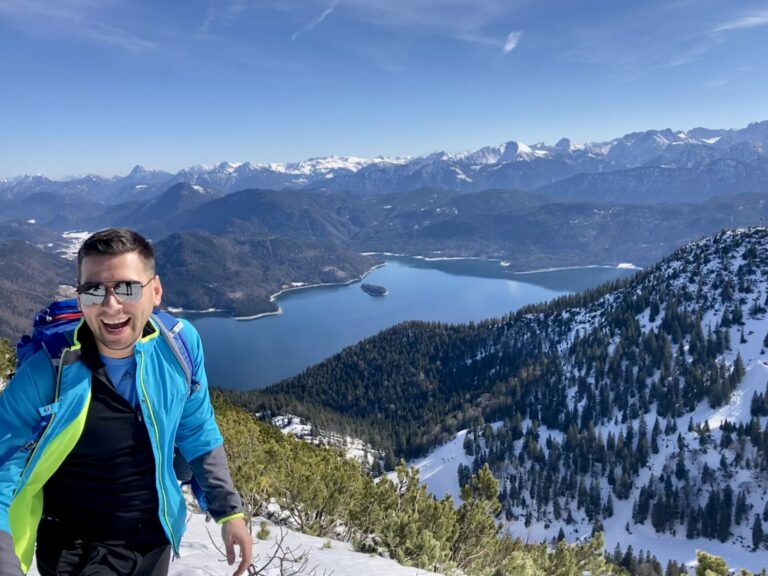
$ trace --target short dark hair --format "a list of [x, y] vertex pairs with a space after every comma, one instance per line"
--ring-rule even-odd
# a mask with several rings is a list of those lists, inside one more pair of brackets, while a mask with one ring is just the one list
[[140, 257], [149, 270], [153, 275], [155, 270], [155, 255], [153, 247], [147, 239], [131, 229], [118, 227], [101, 230], [93, 234], [85, 240], [79, 249], [77, 257], [78, 263], [78, 275], [80, 274], [82, 262], [87, 256], [116, 256], [133, 252], [137, 252]]

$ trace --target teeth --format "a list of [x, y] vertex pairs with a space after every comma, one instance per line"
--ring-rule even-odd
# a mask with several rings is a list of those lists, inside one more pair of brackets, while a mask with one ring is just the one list
[[118, 322], [110, 323], [111, 322], [102, 321], [107, 328], [114, 330], [115, 330], [119, 329], [128, 324], [128, 319], [126, 319], [126, 320]]

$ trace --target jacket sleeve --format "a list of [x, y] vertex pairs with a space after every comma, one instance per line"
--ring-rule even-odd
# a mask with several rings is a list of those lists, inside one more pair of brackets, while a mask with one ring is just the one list
[[211, 515], [218, 521], [224, 521], [233, 517], [242, 515], [243, 508], [241, 499], [235, 488], [228, 467], [221, 434], [215, 419], [210, 399], [204, 364], [204, 355], [198, 333], [189, 323], [185, 321], [184, 336], [189, 345], [192, 358], [196, 385], [186, 401], [176, 436], [176, 443], [182, 455], [189, 463], [194, 474], [204, 491]]
[[10, 533], [5, 531], [0, 531], [0, 576], [21, 576], [23, 574], [19, 560], [15, 553], [13, 541]]
[[203, 489], [211, 516], [219, 523], [235, 517], [243, 516], [243, 507], [241, 498], [234, 485], [227, 463], [226, 454], [222, 445], [189, 462], [193, 473]]
[[45, 353], [38, 353], [26, 362], [0, 393], [0, 576], [16, 576], [22, 574], [19, 560], [16, 556], [10, 528], [9, 510], [18, 485], [31, 452], [24, 447], [30, 442], [38, 440], [41, 433], [39, 426], [41, 421], [40, 408], [49, 405], [53, 399], [53, 388], [55, 377], [52, 365]]

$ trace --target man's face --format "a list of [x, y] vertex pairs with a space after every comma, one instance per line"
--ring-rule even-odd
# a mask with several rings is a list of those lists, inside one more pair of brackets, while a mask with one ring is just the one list
[[101, 304], [84, 305], [82, 295], [77, 298], [86, 322], [94, 335], [99, 352], [107, 357], [122, 358], [132, 355], [134, 345], [142, 335], [143, 329], [155, 307], [161, 304], [162, 288], [159, 277], [155, 277], [136, 251], [116, 256], [88, 255], [82, 260], [80, 268], [80, 284], [105, 284], [112, 287], [114, 282], [125, 281], [138, 281], [144, 286], [141, 297], [137, 302], [121, 302], [111, 289], [107, 291], [107, 296]]

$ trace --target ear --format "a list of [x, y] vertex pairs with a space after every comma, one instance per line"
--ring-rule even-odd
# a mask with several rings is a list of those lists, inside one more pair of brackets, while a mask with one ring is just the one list
[[152, 281], [153, 299], [153, 303], [154, 307], [159, 307], [161, 303], [162, 293], [162, 286], [161, 281], [159, 276], [155, 276], [153, 283]]

